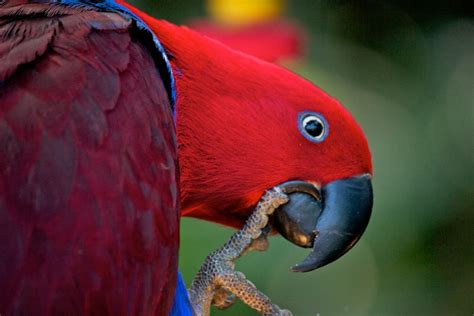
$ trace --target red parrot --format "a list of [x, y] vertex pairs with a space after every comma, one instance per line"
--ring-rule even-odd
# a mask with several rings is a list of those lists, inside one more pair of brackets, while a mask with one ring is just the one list
[[[366, 138], [356, 121], [340, 103], [309, 82], [282, 68], [236, 51], [185, 28], [152, 18], [121, 1], [90, 1], [86, 0], [44, 1], [11, 0], [0, 5], [0, 315], [190, 315], [191, 311], [183, 284], [178, 275], [179, 215], [195, 217], [240, 228], [266, 189], [291, 180], [313, 185], [321, 191], [322, 211], [317, 213], [303, 185], [294, 187], [295, 192], [276, 224], [280, 232], [293, 243], [314, 249], [303, 263], [295, 267], [295, 271], [308, 271], [335, 260], [355, 244], [367, 225], [372, 207], [371, 158]], [[300, 232], [313, 235], [311, 240], [302, 241]]]

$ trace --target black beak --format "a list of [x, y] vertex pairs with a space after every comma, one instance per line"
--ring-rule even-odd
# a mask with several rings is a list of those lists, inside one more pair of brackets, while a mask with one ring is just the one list
[[284, 183], [279, 186], [290, 197], [290, 201], [275, 211], [274, 225], [276, 229], [287, 239], [296, 245], [313, 248], [312, 252], [300, 263], [291, 268], [294, 272], [307, 272], [323, 266], [332, 262], [337, 259], [353, 247], [360, 238], [365, 230], [370, 218], [373, 201], [373, 195], [370, 175], [364, 175], [336, 181], [329, 183], [321, 189], [321, 194], [312, 184], [302, 181], [292, 181]]

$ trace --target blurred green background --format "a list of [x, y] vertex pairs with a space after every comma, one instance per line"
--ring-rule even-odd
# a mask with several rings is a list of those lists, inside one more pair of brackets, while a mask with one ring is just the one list
[[[305, 60], [291, 68], [339, 99], [354, 114], [366, 133], [373, 154], [375, 203], [372, 219], [363, 238], [353, 250], [331, 265], [307, 274], [290, 273], [288, 268], [307, 255], [308, 250], [298, 249], [280, 237], [271, 237], [269, 250], [265, 253], [252, 253], [239, 261], [236, 266], [278, 305], [293, 311], [295, 315], [474, 315], [474, 103], [474, 21], [471, 1], [345, 1], [297, 0], [288, 3], [288, 16], [303, 25], [308, 32], [309, 48]], [[224, 243], [232, 233], [231, 229], [192, 219], [182, 219], [180, 268], [188, 285], [207, 254]], [[153, 15], [180, 24], [205, 15], [204, 0], [163, 0], [158, 2], [142, 0], [131, 2]], [[214, 310], [213, 315], [257, 315], [239, 302], [227, 311]]]

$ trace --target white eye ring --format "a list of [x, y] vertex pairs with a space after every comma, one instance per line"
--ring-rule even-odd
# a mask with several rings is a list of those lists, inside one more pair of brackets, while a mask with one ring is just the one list
[[318, 113], [308, 112], [304, 112], [299, 114], [299, 128], [304, 137], [313, 142], [321, 142], [327, 137], [328, 131], [328, 124], [322, 115]]

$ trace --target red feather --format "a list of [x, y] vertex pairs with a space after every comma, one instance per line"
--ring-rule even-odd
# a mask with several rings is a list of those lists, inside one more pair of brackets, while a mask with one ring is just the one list
[[0, 199], [0, 313], [8, 315], [137, 315], [166, 314], [172, 304], [176, 282], [179, 229], [175, 130], [168, 97], [153, 60], [144, 46], [130, 35], [132, 24], [115, 14], [22, 3], [22, 11], [12, 2], [0, 12]]

